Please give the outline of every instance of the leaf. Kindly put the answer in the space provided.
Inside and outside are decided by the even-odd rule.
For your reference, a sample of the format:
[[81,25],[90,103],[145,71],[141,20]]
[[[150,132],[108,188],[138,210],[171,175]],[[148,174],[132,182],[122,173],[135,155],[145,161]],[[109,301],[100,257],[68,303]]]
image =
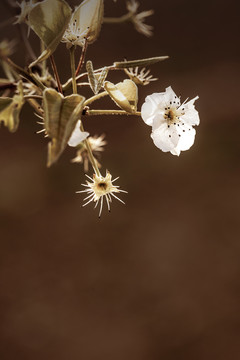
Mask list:
[[24,101],[23,95],[21,89],[22,84],[20,81],[18,85],[19,94],[15,94],[13,98],[3,97],[0,98],[0,122],[3,121],[4,125],[8,128],[10,132],[15,132],[18,128],[20,119],[19,118],[19,117]]
[[109,82],[105,82],[104,88],[109,94],[113,101],[122,109],[129,113],[133,113],[135,112],[137,108],[138,96],[138,89],[136,85],[132,80],[127,79],[115,85],[113,83]]
[[85,99],[82,95],[75,94],[65,97],[53,89],[46,89],[43,93],[44,122],[44,124],[47,134],[51,137],[52,141],[49,143],[48,154],[48,158],[47,167],[51,166],[55,162],[56,162],[66,147],[69,140],[76,126],[78,120],[80,120],[83,108],[83,104]]
[[91,88],[94,93],[95,94],[96,94],[97,82],[97,80],[94,74],[93,66],[91,61],[87,61],[86,65],[86,69],[88,74],[88,80]]
[[69,5],[63,0],[45,0],[41,2],[34,5],[32,9],[29,14],[29,24],[33,30],[43,42],[46,48],[38,58],[28,66],[31,67],[42,61],[47,59],[55,50],[60,42],[71,17],[72,11]]
[[104,67],[101,72],[101,73],[95,75],[95,76],[97,80],[96,93],[97,95],[103,85],[104,82],[107,76],[109,71],[107,67]]
[[138,67],[145,66],[152,65],[152,64],[165,60],[169,58],[168,56],[158,56],[160,57],[155,57],[143,59],[127,61],[118,62],[114,62],[114,66],[117,68],[121,69],[122,68],[126,68],[140,66]]
[[87,42],[90,44],[94,42],[98,36],[100,31],[103,20],[103,11],[104,9],[103,0],[85,0],[78,6],[74,12],[72,17],[71,22],[75,27],[80,29],[80,33],[85,33],[84,37],[87,38]]
[[88,74],[88,78],[90,86],[94,94],[98,94],[108,74],[108,70],[109,71],[107,67],[104,67],[101,72],[95,75],[94,72],[93,66],[91,61],[87,61],[86,66],[86,67]]

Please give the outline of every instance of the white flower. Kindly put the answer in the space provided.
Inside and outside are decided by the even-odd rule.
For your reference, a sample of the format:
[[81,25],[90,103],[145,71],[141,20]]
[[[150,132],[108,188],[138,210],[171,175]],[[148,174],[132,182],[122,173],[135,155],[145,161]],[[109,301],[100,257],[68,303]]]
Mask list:
[[173,91],[171,87],[168,87],[165,92],[159,93],[155,93],[146,97],[145,102],[142,106],[141,113],[143,119],[146,124],[153,127],[151,136],[155,145],[164,152],[170,151],[173,155],[180,155],[180,152],[187,150],[193,145],[196,131],[192,126],[199,125],[200,120],[199,117],[198,112],[195,108],[194,103],[198,98],[198,96],[188,102],[187,100],[182,104],[180,104],[180,100]]
[[83,0],[80,5],[76,7],[73,13],[69,23],[68,27],[63,35],[62,42],[66,42],[67,48],[69,48],[74,45],[77,45],[83,47],[86,43],[90,44],[94,42],[99,34],[103,18],[103,0]]
[[81,126],[81,122],[80,119],[77,123],[75,128],[68,142],[68,145],[72,147],[76,147],[78,145],[90,135],[88,134],[90,133],[81,131],[80,126]]
[[113,181],[114,183],[118,178],[118,177],[113,180],[110,179],[112,179],[112,175],[107,170],[105,178],[101,174],[99,175],[94,174],[92,178],[87,175],[86,176],[93,182],[86,181],[87,184],[83,184],[81,185],[87,187],[87,189],[81,191],[77,191],[77,193],[82,193],[86,192],[88,195],[83,201],[87,201],[83,206],[83,207],[93,201],[95,204],[95,209],[98,205],[100,201],[100,203],[99,217],[101,216],[103,205],[103,199],[105,196],[105,198],[107,205],[109,213],[110,211],[110,204],[112,201],[112,196],[124,204],[124,202],[115,195],[115,193],[126,192],[127,191],[121,190],[120,191],[119,186],[117,186],[113,185]]
[[82,30],[81,28],[77,26],[77,20],[75,19],[73,20],[71,19],[67,29],[66,30],[61,41],[64,43],[68,43],[67,44],[68,49],[70,47],[73,45],[78,46],[76,45],[83,47],[85,42],[88,31],[88,29],[86,29]]

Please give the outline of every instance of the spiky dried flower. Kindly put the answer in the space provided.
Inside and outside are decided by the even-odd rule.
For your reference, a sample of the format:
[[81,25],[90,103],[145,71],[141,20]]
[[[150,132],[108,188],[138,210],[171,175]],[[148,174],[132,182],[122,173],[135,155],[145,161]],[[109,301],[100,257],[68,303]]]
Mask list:
[[110,204],[112,201],[112,197],[116,198],[119,201],[124,204],[126,204],[114,194],[122,192],[127,193],[126,191],[118,189],[120,187],[112,184],[120,177],[118,177],[112,180],[112,176],[108,170],[104,178],[101,174],[99,175],[94,174],[92,178],[87,175],[86,176],[92,181],[90,182],[86,180],[86,184],[81,185],[84,186],[88,189],[77,191],[77,193],[82,193],[86,192],[88,196],[82,201],[87,201],[83,206],[83,207],[87,205],[91,202],[95,202],[95,209],[100,202],[99,217],[100,218],[102,211],[104,198],[105,198],[108,210],[110,213]]
[[13,40],[9,41],[6,39],[5,39],[0,42],[0,58],[5,58],[10,56],[15,52],[16,40]]
[[151,81],[155,81],[159,79],[157,78],[153,78],[153,75],[148,75],[150,74],[150,70],[147,70],[147,72],[145,67],[141,69],[140,73],[139,71],[139,67],[131,68],[133,67],[126,69],[124,69],[125,73],[129,76],[129,78],[133,81],[138,85],[148,85]]
[[33,7],[34,3],[36,3],[37,2],[33,0],[27,1],[23,0],[21,3],[17,2],[16,3],[20,8],[20,14],[15,17],[17,18],[16,21],[15,20],[14,24],[27,23],[28,23],[28,17],[29,13]]
[[126,5],[128,10],[132,15],[131,20],[133,23],[137,31],[150,38],[153,34],[153,26],[145,24],[144,22],[146,17],[148,17],[154,14],[154,10],[149,10],[138,13],[137,12],[139,5],[139,3],[135,0],[129,0],[131,1],[127,1]]

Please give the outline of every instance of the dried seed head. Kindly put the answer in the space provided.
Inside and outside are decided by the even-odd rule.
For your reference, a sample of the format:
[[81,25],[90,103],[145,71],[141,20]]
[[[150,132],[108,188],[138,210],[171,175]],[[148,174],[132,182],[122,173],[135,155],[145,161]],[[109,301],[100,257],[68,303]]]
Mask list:
[[118,179],[119,178],[114,178],[116,179],[112,180],[112,175],[107,170],[105,178],[101,175],[97,176],[99,175],[94,174],[92,178],[87,175],[86,175],[91,181],[92,182],[86,181],[87,184],[81,184],[87,188],[87,189],[80,191],[76,192],[78,193],[82,193],[86,192],[88,196],[84,199],[84,201],[88,201],[82,206],[85,206],[91,202],[95,202],[95,209],[98,205],[100,201],[100,203],[99,217],[101,216],[103,205],[103,199],[105,198],[109,213],[110,211],[110,204],[112,201],[112,197],[116,198],[118,200],[124,204],[124,202],[115,195],[115,193],[126,192],[127,191],[121,190],[120,191],[119,186],[112,185],[114,184],[112,183]]

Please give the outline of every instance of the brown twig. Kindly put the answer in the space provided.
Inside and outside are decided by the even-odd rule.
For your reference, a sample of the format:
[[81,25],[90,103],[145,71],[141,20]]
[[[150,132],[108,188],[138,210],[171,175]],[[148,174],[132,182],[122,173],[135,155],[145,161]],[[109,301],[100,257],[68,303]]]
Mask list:
[[56,82],[57,82],[58,90],[62,95],[63,93],[62,86],[60,80],[56,65],[53,55],[51,55],[50,58],[51,63],[55,78]]
[[87,40],[86,38],[82,49],[82,50],[80,58],[77,69],[75,75],[75,76],[79,76],[77,75],[79,74],[82,67],[84,63],[85,58],[88,45]]
[[27,101],[30,105],[32,108],[33,106],[33,108],[38,115],[43,116],[44,112],[42,108],[39,104],[35,99],[27,99]]
[[0,90],[13,89],[15,89],[17,86],[18,85],[14,82],[7,82],[3,83],[0,83]]
[[30,81],[31,82],[35,85],[37,85],[42,90],[46,89],[45,88],[45,87],[41,82],[39,79],[37,79],[35,75],[31,73],[29,73],[22,68],[16,64],[10,59],[6,57],[2,59],[4,61],[14,70],[23,77]]

